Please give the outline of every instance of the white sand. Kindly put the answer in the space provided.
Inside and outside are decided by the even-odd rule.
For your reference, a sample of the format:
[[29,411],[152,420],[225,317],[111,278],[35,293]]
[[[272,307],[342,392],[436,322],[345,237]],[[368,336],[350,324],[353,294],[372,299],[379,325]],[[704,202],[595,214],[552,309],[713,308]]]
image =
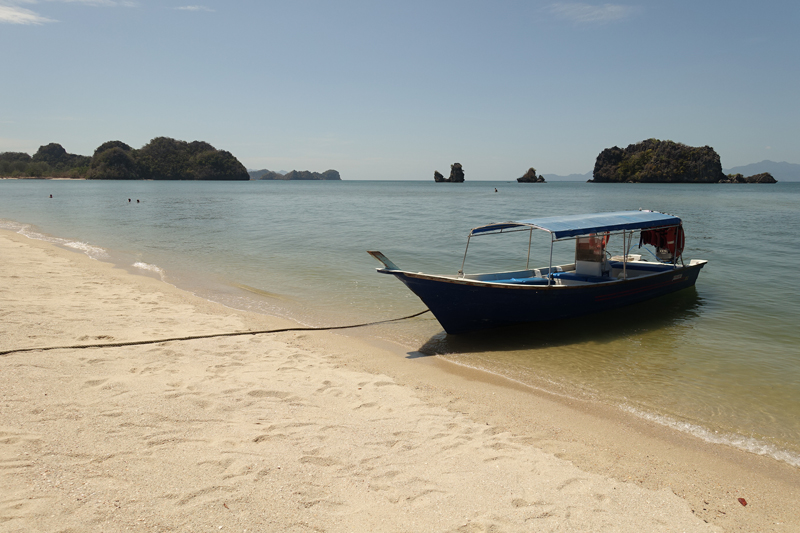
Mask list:
[[[576,531],[800,531],[793,502],[799,493],[797,471],[774,461],[708,445],[589,407],[564,404],[478,376],[456,372],[434,359],[406,359],[383,347],[323,331],[189,340],[139,346],[23,352],[0,355],[0,532],[166,531]],[[133,275],[73,252],[7,232],[0,232],[0,350],[138,340],[290,326],[276,318],[235,311],[203,300],[154,279]],[[742,491],[747,492],[747,508],[735,501]]]

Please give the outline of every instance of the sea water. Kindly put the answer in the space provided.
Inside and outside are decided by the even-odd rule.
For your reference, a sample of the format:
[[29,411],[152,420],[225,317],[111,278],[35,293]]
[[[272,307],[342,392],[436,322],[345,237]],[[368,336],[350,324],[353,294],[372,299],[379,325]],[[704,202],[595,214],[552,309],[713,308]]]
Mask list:
[[[687,234],[686,259],[708,259],[695,288],[603,315],[553,323],[518,326],[457,336],[446,335],[432,315],[369,327],[364,333],[398,343],[409,355],[430,354],[558,394],[603,402],[708,440],[764,454],[800,467],[800,214],[800,184],[745,185],[470,182],[459,184],[407,181],[284,182],[280,181],[219,182],[0,180],[0,227],[65,246],[140,274],[155,276],[201,296],[237,308],[287,317],[314,326],[354,324],[407,316],[426,307],[394,277],[375,273],[378,265],[365,251],[378,249],[405,270],[453,274],[461,268],[468,230],[486,223],[543,216],[649,208],[681,216]],[[522,269],[527,261],[528,236],[473,239],[465,268],[468,273],[497,268]],[[549,241],[533,245],[531,267],[548,266]],[[570,246],[554,262],[569,262]]]

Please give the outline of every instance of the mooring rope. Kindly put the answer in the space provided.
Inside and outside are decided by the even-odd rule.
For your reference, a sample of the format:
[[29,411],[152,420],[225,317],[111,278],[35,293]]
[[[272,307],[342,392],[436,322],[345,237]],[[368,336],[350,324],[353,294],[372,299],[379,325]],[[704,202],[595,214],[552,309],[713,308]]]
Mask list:
[[0,357],[13,353],[67,349],[77,349],[132,346],[137,345],[157,344],[167,342],[192,340],[219,337],[227,337],[299,331],[319,331],[349,329],[405,320],[419,316],[431,310],[426,310],[404,317],[359,324],[339,326],[282,328],[280,329],[234,332],[187,336],[137,341],[132,341],[64,346],[60,346],[25,348],[0,351]]

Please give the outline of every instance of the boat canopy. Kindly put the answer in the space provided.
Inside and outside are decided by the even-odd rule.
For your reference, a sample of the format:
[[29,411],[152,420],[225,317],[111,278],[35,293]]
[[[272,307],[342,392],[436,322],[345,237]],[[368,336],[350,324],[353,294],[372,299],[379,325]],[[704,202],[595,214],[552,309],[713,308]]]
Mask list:
[[521,227],[531,227],[550,232],[555,239],[591,234],[596,233],[643,229],[681,225],[681,219],[675,216],[653,211],[640,210],[636,211],[623,211],[591,214],[545,217],[496,223],[474,228],[469,235],[500,231],[507,229]]

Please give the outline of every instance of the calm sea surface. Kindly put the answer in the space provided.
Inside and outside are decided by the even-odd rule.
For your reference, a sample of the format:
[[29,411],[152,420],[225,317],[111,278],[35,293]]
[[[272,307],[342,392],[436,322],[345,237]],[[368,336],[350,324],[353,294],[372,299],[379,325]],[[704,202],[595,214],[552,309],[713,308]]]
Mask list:
[[[212,300],[234,307],[293,318],[311,326],[340,325],[405,316],[426,307],[395,278],[374,273],[378,264],[364,251],[377,248],[405,270],[453,274],[460,268],[469,229],[485,223],[531,217],[648,208],[681,216],[688,236],[684,257],[710,260],[700,275],[696,288],[600,317],[448,337],[430,314],[403,322],[370,327],[368,334],[400,343],[409,353],[421,351],[560,394],[603,401],[702,438],[762,453],[800,467],[800,182],[771,185],[641,185],[569,183],[527,184],[496,182],[437,184],[430,182],[128,182],[0,180],[0,227],[67,246],[141,274],[153,275]],[[466,272],[524,267],[528,238],[503,237],[471,244]],[[535,243],[531,266],[547,266],[547,248]],[[572,251],[568,245],[556,260],[567,262]]]

